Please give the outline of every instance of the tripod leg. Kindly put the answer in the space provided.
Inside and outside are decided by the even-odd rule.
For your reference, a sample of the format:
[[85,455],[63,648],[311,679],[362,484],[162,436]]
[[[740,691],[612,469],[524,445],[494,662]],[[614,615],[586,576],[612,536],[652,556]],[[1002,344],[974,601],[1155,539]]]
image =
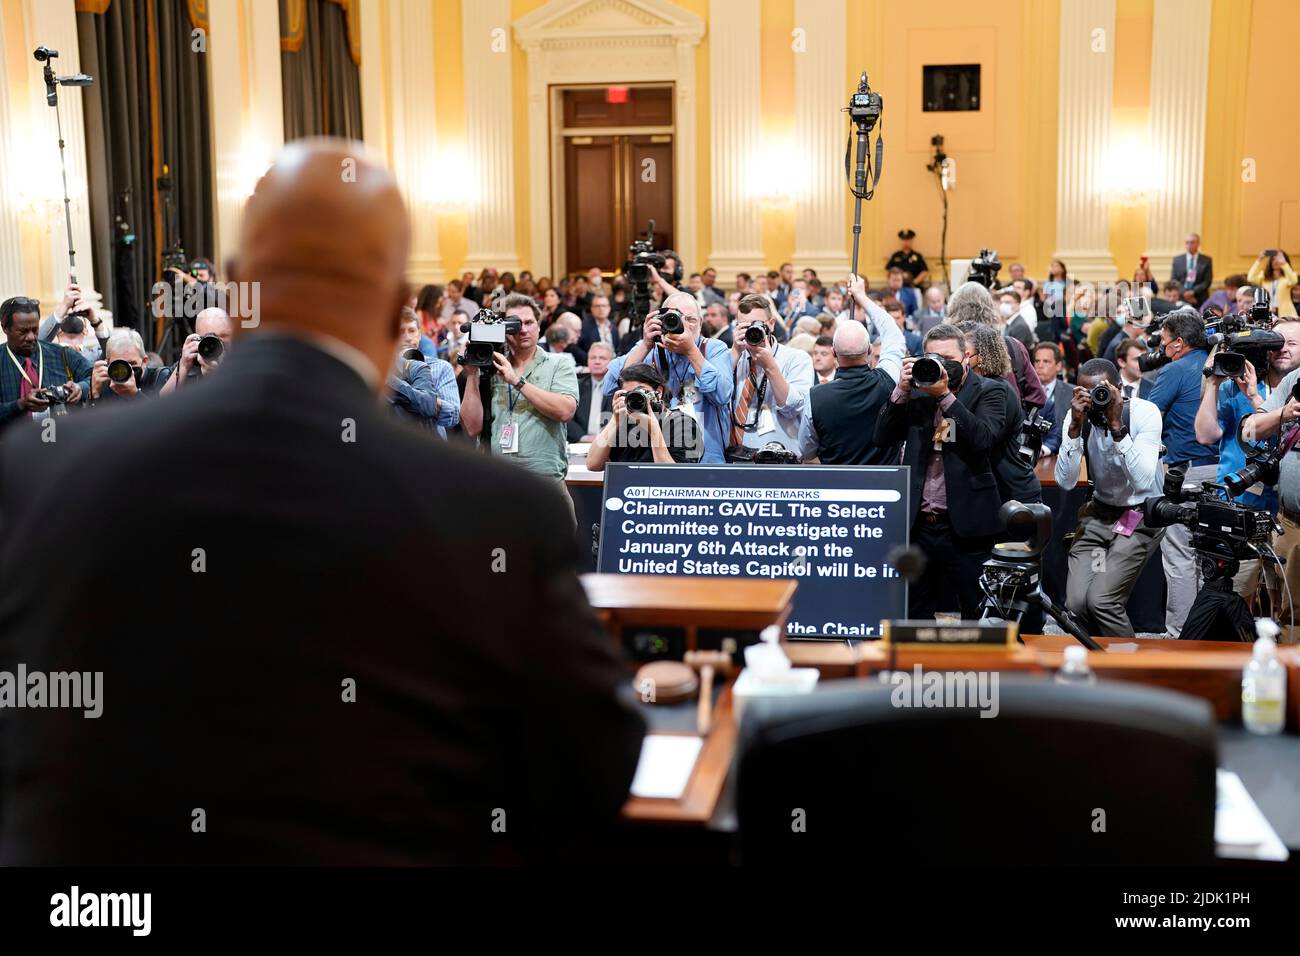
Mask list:
[[1104,651],[1104,647],[1095,641],[1068,610],[1054,603],[1050,597],[1040,591],[1036,591],[1028,595],[1028,600],[1033,601],[1064,630],[1077,640],[1080,644],[1093,651]]

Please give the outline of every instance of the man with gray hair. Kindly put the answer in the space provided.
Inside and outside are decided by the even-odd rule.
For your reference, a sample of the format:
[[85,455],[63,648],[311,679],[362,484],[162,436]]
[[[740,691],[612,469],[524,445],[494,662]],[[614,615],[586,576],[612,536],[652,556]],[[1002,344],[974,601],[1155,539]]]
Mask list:
[[[159,390],[159,394],[167,394],[214,372],[233,342],[233,323],[224,309],[217,307],[210,307],[199,312],[195,319],[195,332],[187,337],[182,347],[180,358],[167,380]],[[203,342],[211,336],[221,341],[220,353],[207,357],[210,346]]]
[[139,333],[133,329],[124,328],[113,331],[104,346],[105,358],[95,362],[92,367],[89,404],[94,405],[101,401],[112,401],[156,394],[170,378],[173,369],[148,367],[148,356]]
[[850,290],[859,306],[869,317],[881,346],[880,360],[873,368],[870,361],[871,345],[866,326],[856,321],[845,321],[834,332],[833,345],[837,368],[834,379],[810,391],[800,422],[799,434],[800,454],[805,461],[815,458],[822,464],[850,464],[881,465],[897,463],[897,445],[879,446],[874,443],[875,423],[898,381],[906,347],[903,333],[890,315],[865,295],[864,282],[855,276],[850,278]]
[[[948,304],[948,323],[959,326],[966,321],[1002,329],[989,290],[978,283],[967,281],[953,293]],[[1042,408],[1047,402],[1046,391],[1034,371],[1031,359],[1023,343],[1003,331],[1003,337],[1011,363],[1011,372],[1003,377],[1015,387],[1023,406]]]

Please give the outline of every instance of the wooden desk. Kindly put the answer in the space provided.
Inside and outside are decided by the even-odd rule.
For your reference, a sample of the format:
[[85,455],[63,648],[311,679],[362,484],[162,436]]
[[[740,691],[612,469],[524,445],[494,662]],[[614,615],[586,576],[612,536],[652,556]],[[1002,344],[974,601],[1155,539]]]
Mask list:
[[588,574],[580,576],[589,601],[608,630],[616,636],[623,625],[684,627],[687,633],[687,650],[697,649],[696,636],[699,629],[731,629],[758,632],[772,624],[784,630],[797,586],[796,580],[687,577],[617,574]]
[[[1055,476],[1056,455],[1048,455],[1039,459],[1035,466],[1035,471],[1042,487],[1057,487]],[[1083,487],[1088,484],[1086,462],[1081,460],[1078,486]]]

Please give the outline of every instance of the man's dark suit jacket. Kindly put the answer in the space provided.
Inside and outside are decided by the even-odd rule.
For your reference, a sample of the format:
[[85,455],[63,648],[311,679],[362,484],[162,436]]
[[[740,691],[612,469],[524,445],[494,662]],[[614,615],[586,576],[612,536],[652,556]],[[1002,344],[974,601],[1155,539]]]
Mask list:
[[[1001,502],[990,459],[996,452],[1005,415],[1005,390],[992,386],[976,373],[966,373],[954,403],[945,415],[955,421],[954,440],[943,443],[943,461],[949,520],[954,531],[964,537],[992,536],[1001,529],[998,513]],[[875,443],[884,447],[907,440],[901,463],[910,466],[910,522],[914,522],[920,509],[926,470],[933,444],[937,400],[914,389],[910,401],[899,404],[887,401],[876,424]]]
[[1050,417],[1052,424],[1051,431],[1043,438],[1043,454],[1058,454],[1063,438],[1063,424],[1070,417],[1073,394],[1073,387],[1068,383],[1060,379],[1056,379],[1049,390],[1048,401],[1043,408],[1043,417]]
[[[644,723],[614,696],[628,676],[589,607],[576,575],[573,524],[555,489],[519,468],[441,443],[389,418],[358,373],[335,358],[296,339],[265,336],[240,343],[206,387],[108,414],[92,411],[60,427],[57,443],[17,440],[0,451],[0,581],[0,669],[103,671],[103,714],[95,720],[68,709],[0,710],[0,865],[131,863],[409,864],[557,859],[616,820],[636,764]],[[106,561],[123,570],[120,587],[102,577]],[[66,492],[96,480],[95,500]],[[197,809],[204,811],[206,833],[191,829]],[[86,584],[104,582],[97,600]]]
[[[566,424],[567,440],[571,443],[580,442],[587,434],[587,414],[589,410],[592,383],[590,372],[585,372],[578,375],[579,398],[575,414]],[[612,413],[612,395],[607,395],[601,399],[602,413]]]
[[[1201,304],[1207,298],[1213,275],[1212,260],[1209,256],[1198,253],[1197,260],[1197,271],[1193,290],[1197,304]],[[1172,261],[1171,279],[1181,285],[1185,284],[1187,273],[1187,254],[1181,254]]]
[[[589,352],[591,346],[597,342],[601,341],[599,328],[594,318],[587,314],[582,321],[582,331],[578,343],[584,355]],[[616,349],[619,340],[617,319],[611,314],[610,318],[612,337],[611,349]]]

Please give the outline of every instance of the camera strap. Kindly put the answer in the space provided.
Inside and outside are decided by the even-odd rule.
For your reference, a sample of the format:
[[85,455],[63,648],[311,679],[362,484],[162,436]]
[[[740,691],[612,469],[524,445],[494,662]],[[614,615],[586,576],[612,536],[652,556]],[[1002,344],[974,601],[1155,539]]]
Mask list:
[[[6,352],[22,377],[33,390],[39,390],[43,385],[44,351],[37,342],[38,363],[37,380],[34,384],[7,344],[5,348]],[[72,375],[69,371],[69,380]]]

